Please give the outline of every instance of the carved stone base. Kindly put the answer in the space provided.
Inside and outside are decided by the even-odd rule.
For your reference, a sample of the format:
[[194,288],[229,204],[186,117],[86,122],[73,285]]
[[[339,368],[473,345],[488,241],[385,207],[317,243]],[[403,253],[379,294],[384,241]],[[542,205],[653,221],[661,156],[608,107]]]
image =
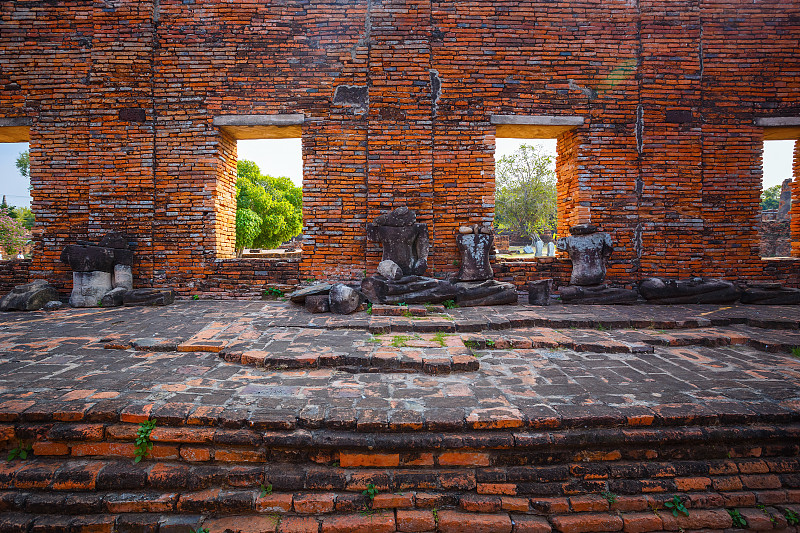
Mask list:
[[566,304],[590,304],[594,305],[611,304],[635,304],[638,300],[638,294],[636,290],[610,287],[604,284],[592,286],[568,286],[560,289],[560,294],[562,302]]
[[641,294],[649,303],[668,304],[715,304],[732,303],[739,299],[741,291],[734,283],[725,280],[696,278],[689,280],[663,280],[659,278],[650,278],[640,283],[639,288]]

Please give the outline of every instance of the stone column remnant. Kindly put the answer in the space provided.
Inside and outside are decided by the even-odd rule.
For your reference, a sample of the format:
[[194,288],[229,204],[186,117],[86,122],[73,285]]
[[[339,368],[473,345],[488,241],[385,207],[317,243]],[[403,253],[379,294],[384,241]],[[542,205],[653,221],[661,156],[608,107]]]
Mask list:
[[429,238],[427,224],[416,222],[416,214],[407,207],[403,206],[387,214],[379,216],[374,223],[367,223],[367,238],[372,241],[381,242],[383,249],[382,260],[391,260],[400,267],[404,275],[423,275],[427,269],[427,260],[429,248]]

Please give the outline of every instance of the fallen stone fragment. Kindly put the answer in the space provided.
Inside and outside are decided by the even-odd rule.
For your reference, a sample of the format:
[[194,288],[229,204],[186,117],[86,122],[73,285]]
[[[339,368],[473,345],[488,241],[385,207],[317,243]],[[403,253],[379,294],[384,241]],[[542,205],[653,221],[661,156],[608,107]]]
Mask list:
[[101,302],[101,307],[118,307],[123,305],[124,297],[128,290],[122,287],[117,287],[108,292],[102,297]]
[[160,306],[172,304],[174,301],[174,291],[171,289],[143,288],[141,289],[136,289],[126,292],[123,299],[124,306]]
[[485,280],[487,281],[467,282],[460,282],[453,284],[458,289],[458,294],[455,301],[461,307],[487,306],[496,305],[515,304],[518,300],[516,289],[512,283],[501,282],[493,280]]
[[345,315],[350,314],[357,310],[362,301],[362,296],[360,292],[344,284],[339,283],[332,286],[328,296],[330,311],[337,314],[341,314]]
[[735,302],[741,296],[741,290],[731,282],[718,279],[693,278],[689,280],[665,280],[658,278],[650,278],[641,282],[639,286],[640,293],[649,303],[668,304],[718,304]]
[[59,310],[65,308],[65,304],[59,300],[50,300],[43,306],[43,310],[48,311],[54,311]]
[[54,300],[58,300],[59,296],[58,291],[45,280],[36,280],[29,283],[16,286],[5,296],[0,301],[0,311],[29,311],[38,310],[44,307],[46,303]]
[[603,284],[594,286],[568,286],[560,289],[560,295],[563,303],[576,304],[590,304],[594,305],[601,304],[635,304],[638,300],[638,292],[632,289],[616,288]]
[[552,279],[545,279],[541,280],[537,280],[529,282],[528,287],[528,300],[530,305],[545,306],[550,305],[550,290]]
[[328,294],[316,294],[305,297],[304,308],[311,313],[324,313],[330,311],[329,298]]
[[756,285],[748,287],[741,295],[741,303],[745,304],[764,305],[795,305],[800,304],[800,289],[790,288],[783,287],[777,284],[764,284],[762,285]]
[[306,296],[324,294],[326,295],[331,291],[332,285],[328,283],[318,283],[311,286],[299,289],[289,294],[288,297],[292,302],[301,304],[305,302]]
[[377,273],[386,278],[390,280],[397,280],[403,277],[403,273],[401,268],[394,261],[386,259],[380,262],[377,268]]

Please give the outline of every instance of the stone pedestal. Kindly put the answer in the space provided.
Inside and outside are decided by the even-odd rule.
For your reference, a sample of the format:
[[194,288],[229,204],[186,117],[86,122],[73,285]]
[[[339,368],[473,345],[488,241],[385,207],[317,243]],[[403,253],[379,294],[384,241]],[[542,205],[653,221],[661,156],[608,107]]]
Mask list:
[[537,280],[529,282],[528,287],[528,301],[530,305],[545,306],[550,305],[550,290],[553,279],[544,279],[542,280]]
[[73,288],[69,302],[72,307],[100,307],[104,295],[112,289],[112,276],[111,272],[95,271],[88,272],[73,272]]

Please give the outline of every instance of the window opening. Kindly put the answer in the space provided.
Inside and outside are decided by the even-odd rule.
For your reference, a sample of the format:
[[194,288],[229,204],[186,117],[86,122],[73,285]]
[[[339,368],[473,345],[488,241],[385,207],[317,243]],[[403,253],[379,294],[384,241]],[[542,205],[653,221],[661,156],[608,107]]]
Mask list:
[[299,258],[302,251],[302,181],[303,167],[301,138],[288,138],[251,139],[238,141],[236,234],[236,246],[237,256],[247,258],[280,259]]
[[499,259],[531,259],[554,254],[557,218],[556,139],[530,138],[497,138],[495,152],[495,240]]
[[793,170],[792,169],[794,145],[795,141],[791,140],[764,140],[763,145],[762,160],[763,176],[762,181],[760,227],[759,233],[760,241],[760,254],[762,258],[791,257],[790,209],[792,200],[791,195]]
[[32,253],[32,233],[34,222],[34,215],[31,210],[30,179],[29,171],[30,167],[29,142],[0,142],[0,167],[3,177],[2,182],[0,206],[0,260],[13,260],[30,258]]

